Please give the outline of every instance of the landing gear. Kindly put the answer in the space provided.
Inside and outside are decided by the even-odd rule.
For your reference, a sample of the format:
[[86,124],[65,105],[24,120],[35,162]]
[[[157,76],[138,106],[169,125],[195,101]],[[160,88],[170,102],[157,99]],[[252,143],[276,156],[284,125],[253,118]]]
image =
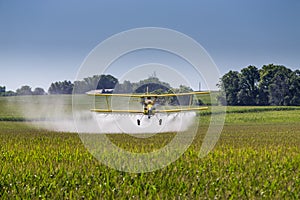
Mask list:
[[143,114],[140,119],[137,119],[137,125],[140,126],[142,118],[145,116]]
[[[141,121],[144,116],[144,115],[139,119],[137,119],[137,125],[140,126],[141,125]],[[162,119],[159,119],[157,115],[155,115],[158,120],[160,126],[161,124],[162,126]],[[150,119],[151,117],[151,115],[148,115],[147,118]]]
[[160,126],[162,123],[162,119],[161,119],[157,117],[159,116],[155,115],[158,120]]

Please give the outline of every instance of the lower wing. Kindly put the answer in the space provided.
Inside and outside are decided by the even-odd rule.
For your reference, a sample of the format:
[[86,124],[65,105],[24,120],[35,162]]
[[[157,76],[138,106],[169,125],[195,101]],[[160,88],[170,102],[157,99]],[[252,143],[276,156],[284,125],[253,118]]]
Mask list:
[[[198,111],[202,110],[206,110],[209,108],[207,107],[197,107],[195,108],[185,108],[171,109],[159,110],[155,110],[155,113],[164,113],[185,112]],[[91,109],[92,112],[105,113],[131,113],[140,114],[144,114],[144,112],[140,110],[120,110],[102,109]]]
[[119,110],[103,109],[91,109],[92,112],[105,113],[133,113],[142,114],[143,112],[144,111],[136,110]]
[[207,107],[198,107],[196,108],[184,108],[172,109],[160,110],[156,110],[156,113],[164,113],[179,112],[188,112],[195,111],[206,110],[209,108]]

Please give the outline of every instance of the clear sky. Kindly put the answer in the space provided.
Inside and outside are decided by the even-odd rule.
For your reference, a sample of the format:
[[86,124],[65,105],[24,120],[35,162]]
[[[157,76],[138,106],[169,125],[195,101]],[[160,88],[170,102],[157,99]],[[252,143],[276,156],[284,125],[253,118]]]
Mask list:
[[161,27],[173,29],[183,33],[193,38],[205,48],[223,74],[231,70],[238,70],[251,64],[260,67],[265,64],[282,64],[294,70],[300,68],[300,0],[294,0],[199,0],[172,0],[167,1],[155,0],[148,1],[138,0],[110,0],[104,1],[84,0],[0,0],[0,86],[6,86],[8,90],[15,90],[23,85],[28,85],[34,88],[41,87],[47,90],[52,82],[57,81],[69,80],[73,81],[80,66],[84,59],[92,49],[102,41],[115,34],[129,29],[143,27]]

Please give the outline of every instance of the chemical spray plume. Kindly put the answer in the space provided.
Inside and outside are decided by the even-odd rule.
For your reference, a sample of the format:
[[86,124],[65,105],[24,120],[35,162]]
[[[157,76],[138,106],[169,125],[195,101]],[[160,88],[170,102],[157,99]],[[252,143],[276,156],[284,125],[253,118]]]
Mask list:
[[[31,121],[30,123],[40,128],[44,128],[51,131],[68,132],[91,133],[124,133],[128,134],[149,133],[153,134],[163,132],[175,132],[187,130],[195,118],[196,114],[193,112],[183,113],[161,114],[154,116],[150,119],[143,117],[140,126],[137,125],[137,119],[141,119],[141,115],[137,114],[100,114],[91,112],[87,109],[85,109],[72,113],[72,101],[71,96],[66,95],[64,96],[58,96],[50,95],[48,96],[29,96],[19,101],[19,106],[24,116]],[[162,119],[162,124],[159,126],[158,118]]]

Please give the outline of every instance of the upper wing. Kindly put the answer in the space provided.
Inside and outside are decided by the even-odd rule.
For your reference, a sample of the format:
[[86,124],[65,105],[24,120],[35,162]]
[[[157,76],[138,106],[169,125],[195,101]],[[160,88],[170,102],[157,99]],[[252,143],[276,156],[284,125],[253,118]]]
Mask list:
[[190,95],[205,94],[209,94],[209,92],[190,92],[188,93],[179,93],[175,94],[177,93],[167,94],[112,94],[108,93],[110,94],[105,93],[97,94],[99,93],[93,94],[89,94],[87,95],[96,96],[111,96],[128,97],[135,97],[139,98],[148,97],[162,97],[179,96],[186,96]]
[[209,92],[190,92],[188,93],[174,93],[168,94],[154,95],[147,95],[150,96],[164,97],[173,96],[186,96],[190,95],[205,94],[209,94]]
[[139,110],[119,110],[103,109],[91,109],[92,112],[105,113],[133,113],[142,114],[143,112]]
[[194,108],[184,108],[172,109],[160,110],[156,110],[156,113],[163,113],[178,112],[184,112],[195,111],[206,110],[209,108],[207,107],[196,107]]

